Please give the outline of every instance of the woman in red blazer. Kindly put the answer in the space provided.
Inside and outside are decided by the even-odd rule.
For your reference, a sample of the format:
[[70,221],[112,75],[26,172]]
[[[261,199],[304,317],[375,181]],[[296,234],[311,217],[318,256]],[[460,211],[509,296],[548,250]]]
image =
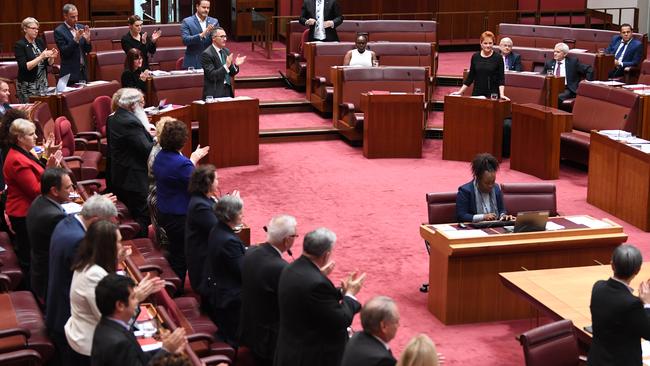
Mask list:
[[13,231],[16,235],[14,245],[23,273],[29,273],[30,253],[30,245],[27,234],[26,225],[26,218],[28,210],[33,200],[41,193],[40,184],[40,178],[45,168],[57,166],[61,160],[60,144],[55,146],[53,135],[49,136],[45,143],[45,150],[39,158],[33,150],[36,143],[35,125],[27,119],[19,118],[12,121],[3,121],[8,125],[3,128],[4,132],[9,132],[5,135],[8,148],[4,162],[3,171],[7,188],[7,197],[5,211],[9,217]]

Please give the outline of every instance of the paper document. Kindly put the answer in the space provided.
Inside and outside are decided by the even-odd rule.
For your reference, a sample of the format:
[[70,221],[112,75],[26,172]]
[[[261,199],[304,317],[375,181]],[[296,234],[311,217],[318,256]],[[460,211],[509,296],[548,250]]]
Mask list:
[[568,220],[576,224],[586,226],[590,228],[604,228],[611,227],[611,225],[601,220],[594,219],[586,216],[571,216],[567,217],[564,217]]
[[439,231],[446,232],[453,231],[457,231],[457,229],[453,226],[449,224],[442,224],[438,225],[433,225],[434,228]]
[[482,237],[488,236],[489,234],[482,230],[478,229],[473,229],[475,230],[463,230],[449,231],[445,232],[445,234],[448,238],[453,239],[469,238]]
[[557,224],[551,221],[548,221],[546,224],[545,230],[548,231],[561,230],[565,228],[564,226]]
[[86,86],[94,86],[98,85],[107,84],[109,83],[109,81],[101,80],[96,80],[98,81],[87,82]]
[[160,76],[165,76],[170,75],[170,73],[166,71],[160,70],[152,70],[154,71],[150,71],[150,74],[155,77]]
[[67,214],[75,214],[81,212],[82,206],[74,202],[69,202],[61,205]]

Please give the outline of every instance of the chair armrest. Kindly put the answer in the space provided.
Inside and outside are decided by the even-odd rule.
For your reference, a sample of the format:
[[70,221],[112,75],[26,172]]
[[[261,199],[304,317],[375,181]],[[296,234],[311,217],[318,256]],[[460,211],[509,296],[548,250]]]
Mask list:
[[75,137],[82,138],[86,139],[90,141],[99,140],[101,140],[102,136],[100,132],[94,131],[86,131],[82,132],[75,133]]
[[98,179],[88,179],[90,180],[85,180],[77,181],[77,185],[79,186],[80,185],[84,187],[84,188],[89,187],[94,187],[94,191],[90,191],[87,193],[97,193],[101,187],[102,185],[102,181]]
[[16,336],[23,336],[25,339],[25,344],[27,344],[27,340],[31,337],[31,333],[29,329],[21,328],[10,328],[8,329],[0,330],[0,338],[6,338]]
[[186,338],[188,342],[194,342],[205,341],[209,343],[213,343],[215,340],[214,336],[211,335],[206,333],[192,333],[194,334],[187,335]]
[[204,357],[200,359],[206,366],[217,365],[221,363],[225,363],[231,366],[232,362],[227,356],[223,355],[212,355],[210,356]]
[[78,137],[74,139],[75,145],[75,150],[86,150],[86,148],[89,142],[87,139],[83,138],[78,138]]
[[0,354],[0,364],[16,364],[41,365],[43,361],[42,358],[38,352],[32,349],[24,349],[16,351],[10,352]]
[[327,82],[325,77],[319,77],[317,76],[312,79],[313,83],[312,84],[312,93],[319,95],[323,100],[326,96],[326,90]]
[[291,52],[290,52],[286,54],[286,65],[287,69],[294,67],[292,66],[298,64],[302,57],[299,53]]
[[0,292],[5,293],[10,291],[11,289],[11,279],[6,274],[2,273],[0,273]]
[[157,276],[160,276],[162,273],[163,272],[160,266],[153,264],[144,264],[137,267],[141,272],[145,273],[146,272],[157,272]]
[[68,156],[63,158],[63,161],[67,162],[72,161],[76,161],[80,163],[84,162],[83,161],[83,159],[81,157],[77,156]]
[[169,281],[165,281],[165,289],[170,297],[173,297],[175,293],[176,295],[177,289],[177,288],[173,283]]
[[341,117],[351,113],[355,113],[355,105],[352,103],[341,103],[340,106],[340,113]]

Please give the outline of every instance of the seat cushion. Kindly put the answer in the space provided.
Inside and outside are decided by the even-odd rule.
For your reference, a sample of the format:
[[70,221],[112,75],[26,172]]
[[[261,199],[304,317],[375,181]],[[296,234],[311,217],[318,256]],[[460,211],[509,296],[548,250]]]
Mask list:
[[47,336],[47,330],[44,323],[43,316],[32,293],[27,291],[10,292],[9,295],[16,314],[17,325],[21,328],[27,329],[31,332],[31,336],[29,340],[29,348],[37,351],[45,361],[49,360],[53,355],[55,350],[53,344]]
[[589,133],[576,130],[571,131],[573,132],[565,132],[561,134],[561,152],[560,150],[561,159],[565,159],[573,161],[586,166],[589,160],[589,151],[590,137]]

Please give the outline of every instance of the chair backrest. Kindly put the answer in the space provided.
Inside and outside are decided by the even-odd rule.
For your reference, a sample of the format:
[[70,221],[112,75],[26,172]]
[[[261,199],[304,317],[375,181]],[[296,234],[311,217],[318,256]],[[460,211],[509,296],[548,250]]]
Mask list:
[[54,122],[48,103],[38,102],[34,107],[31,114],[31,117],[37,127],[37,136],[44,138],[50,135],[49,134],[54,132]]
[[147,94],[152,95],[150,102],[157,105],[158,101],[166,98],[168,103],[183,105],[191,104],[193,101],[202,99],[203,87],[203,74],[192,74],[176,75],[153,77],[153,91]]
[[299,51],[300,55],[304,58],[305,49],[305,45],[307,42],[309,38],[309,29],[305,29],[302,33],[300,38]]
[[110,50],[108,51],[101,51],[96,53],[96,56],[91,55],[91,57],[96,57],[95,68],[95,79],[108,81],[115,80],[121,83],[121,75],[125,68],[125,64],[126,54],[121,50]]
[[102,136],[106,136],[106,123],[107,119],[111,112],[111,108],[112,98],[108,96],[102,95],[94,99],[91,107],[93,113],[95,124],[96,131],[101,133]]
[[103,95],[111,96],[121,87],[118,81],[112,81],[111,82],[88,86],[82,89],[64,93],[61,95],[63,100],[63,114],[71,121],[74,132],[97,131],[93,124],[92,103],[96,97]]
[[650,60],[644,60],[641,65],[640,75],[638,81],[639,84],[650,84]]
[[4,62],[0,64],[0,80],[4,81],[8,84],[9,88],[10,95],[9,102],[13,104],[18,102],[16,90],[16,81],[18,73],[18,66],[16,62]]
[[573,109],[573,128],[584,132],[588,132],[592,130],[613,129],[618,129],[636,133],[638,124],[640,117],[638,112],[639,100],[639,95],[633,92],[620,88],[614,88],[603,85],[585,82],[581,82],[578,89]]
[[565,366],[577,366],[579,363],[579,350],[573,324],[570,320],[563,320],[549,324],[527,331],[520,336],[519,340],[523,348],[525,358],[526,366],[540,366],[544,365]]
[[428,224],[441,224],[455,222],[457,221],[456,216],[456,202],[457,192],[434,192],[426,194],[426,198],[428,211]]
[[557,216],[556,191],[556,186],[552,183],[501,183],[500,185],[503,196],[504,205],[509,214],[515,215],[519,212],[530,211],[549,211],[549,216]]
[[55,143],[62,143],[61,151],[64,157],[72,156],[75,151],[75,146],[74,135],[70,121],[64,116],[56,118],[54,132],[55,136]]
[[179,58],[182,58],[186,49],[185,47],[168,47],[158,49],[154,55],[150,56],[149,61],[150,65],[153,63],[158,63],[157,68],[152,65],[151,69],[167,71],[177,70],[177,62]]
[[505,74],[505,86],[508,96],[513,103],[523,104],[526,103],[534,103],[536,104],[545,105],[546,93],[545,83],[546,77],[540,74],[530,75],[532,74],[512,73],[509,72]]
[[156,43],[158,50],[169,47],[181,47],[185,48],[182,42],[181,33],[181,24],[153,24],[149,25],[143,25],[142,31],[147,33],[149,37],[157,29],[161,29],[161,35]]

